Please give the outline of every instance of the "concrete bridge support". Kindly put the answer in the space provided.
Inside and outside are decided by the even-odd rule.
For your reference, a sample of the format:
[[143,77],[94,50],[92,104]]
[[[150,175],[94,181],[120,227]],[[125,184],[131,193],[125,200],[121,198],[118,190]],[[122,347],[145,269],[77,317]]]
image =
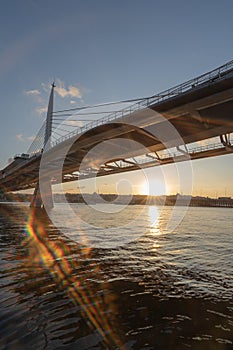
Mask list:
[[[38,181],[36,188],[35,188],[31,204],[31,207],[36,208],[41,208],[45,207],[48,209],[52,209],[54,206],[52,190],[51,182],[49,178],[48,179],[44,179],[43,183],[41,186]],[[41,196],[41,195],[41,191],[43,191],[43,200]]]

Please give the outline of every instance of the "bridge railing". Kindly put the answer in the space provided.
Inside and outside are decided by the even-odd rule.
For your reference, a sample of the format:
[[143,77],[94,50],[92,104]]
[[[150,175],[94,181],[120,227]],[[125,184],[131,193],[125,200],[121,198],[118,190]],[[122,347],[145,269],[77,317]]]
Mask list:
[[90,122],[79,128],[71,132],[66,134],[55,141],[51,143],[51,147],[55,146],[60,143],[78,134],[81,134],[93,128],[124,117],[131,114],[144,108],[150,108],[150,107],[175,97],[181,94],[200,87],[214,83],[217,81],[225,79],[227,74],[232,73],[233,75],[233,60],[211,71],[201,75],[186,82],[164,91],[159,94],[143,99],[130,106],[119,111],[114,112],[104,117],[94,121]]
[[[225,145],[224,147],[221,142],[215,142],[205,145],[196,146],[191,146],[189,150],[188,151],[187,155],[189,155],[191,160],[192,155],[194,155],[203,152],[220,149],[225,149]],[[161,161],[165,161],[170,158],[178,159],[183,153],[178,151],[174,149],[166,149],[168,150],[159,151],[158,153],[159,157],[158,159],[154,158],[154,155],[151,157],[149,155],[149,158],[152,158],[159,163]],[[142,156],[137,156],[139,157],[134,157],[134,162],[136,158],[135,166],[136,165],[141,165],[146,164],[148,163],[148,157],[146,156],[140,157]],[[126,168],[129,166],[126,162],[122,162],[121,165],[122,168]],[[233,139],[229,140],[232,144],[233,140]]]

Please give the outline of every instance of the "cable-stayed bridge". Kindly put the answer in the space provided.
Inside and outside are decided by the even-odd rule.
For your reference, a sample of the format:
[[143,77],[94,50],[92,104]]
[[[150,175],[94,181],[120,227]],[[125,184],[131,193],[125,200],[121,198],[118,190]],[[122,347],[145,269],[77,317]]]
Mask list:
[[[52,87],[46,120],[26,154],[17,155],[10,164],[0,171],[0,186],[6,191],[14,191],[35,188],[35,197],[39,190],[39,172],[41,164],[41,159],[44,159],[48,181],[53,183],[66,182],[96,176],[102,176],[183,161],[191,158],[191,160],[233,153],[231,137],[233,130],[233,60],[218,68],[170,89],[151,97],[93,106],[87,106],[66,110],[54,112],[53,107],[54,83]],[[62,166],[61,177],[57,178],[55,169]],[[133,146],[129,146],[121,140],[134,141]],[[94,148],[95,152],[91,153]]]

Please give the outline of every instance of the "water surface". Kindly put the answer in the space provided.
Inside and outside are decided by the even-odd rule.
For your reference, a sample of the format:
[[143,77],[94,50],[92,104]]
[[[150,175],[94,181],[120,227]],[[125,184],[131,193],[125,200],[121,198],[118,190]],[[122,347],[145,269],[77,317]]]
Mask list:
[[[136,226],[130,226],[113,239],[115,244],[121,235],[127,238],[127,243],[111,245],[102,249],[99,243],[103,238],[105,216],[98,219],[102,224],[102,230],[89,227],[88,233],[75,222],[70,223],[62,205],[55,212],[62,224],[63,230],[57,229],[42,211],[31,212],[26,204],[0,204],[0,265],[1,269],[0,288],[0,349],[16,349],[152,349],[233,349],[233,274],[233,234],[232,209],[214,208],[190,208],[179,226],[170,234],[165,228],[171,209],[166,206],[154,221],[158,208],[148,206]],[[132,206],[122,216],[113,214],[117,221],[125,222],[129,216],[137,218],[141,206]],[[80,239],[80,231],[83,237],[96,240],[96,247],[88,247]],[[76,210],[85,217],[85,206],[77,205]],[[108,229],[117,225],[112,219],[111,225],[106,224]]]

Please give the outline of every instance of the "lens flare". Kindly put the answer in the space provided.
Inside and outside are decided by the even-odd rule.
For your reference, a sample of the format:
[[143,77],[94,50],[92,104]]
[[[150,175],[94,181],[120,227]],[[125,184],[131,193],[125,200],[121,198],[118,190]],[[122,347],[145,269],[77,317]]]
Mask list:
[[[81,305],[82,314],[88,325],[92,329],[97,330],[108,349],[115,345],[121,349],[125,348],[113,331],[113,327],[107,317],[106,309],[111,308],[111,317],[112,319],[114,305],[109,304],[109,297],[106,301],[97,293],[91,289],[89,281],[94,280],[99,270],[98,264],[95,264],[95,268],[91,268],[90,272],[86,266],[85,279],[77,275],[77,270],[80,266],[76,259],[70,260],[66,258],[72,256],[71,248],[63,242],[55,241],[51,241],[48,236],[48,231],[46,226],[49,225],[48,217],[43,210],[31,210],[26,227],[27,237],[24,243],[28,249],[28,264],[35,266],[35,264],[40,266],[44,270],[46,269],[58,287],[65,292],[74,305]],[[91,252],[90,248],[81,248],[82,260],[89,257]]]

